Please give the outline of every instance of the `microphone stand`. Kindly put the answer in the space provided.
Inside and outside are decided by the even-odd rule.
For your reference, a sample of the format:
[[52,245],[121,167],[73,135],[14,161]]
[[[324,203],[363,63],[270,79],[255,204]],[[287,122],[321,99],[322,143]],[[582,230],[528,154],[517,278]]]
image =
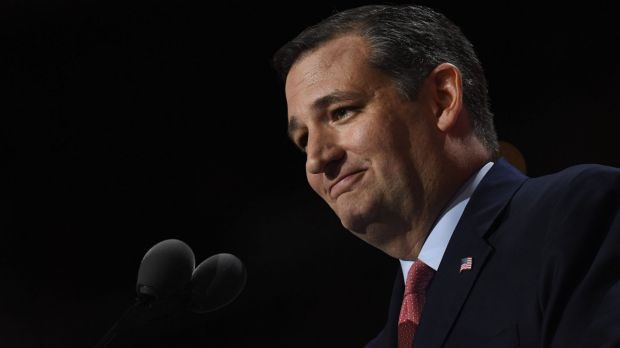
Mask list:
[[125,323],[138,311],[143,307],[147,306],[153,299],[146,296],[138,296],[135,301],[123,314],[97,343],[94,348],[105,348],[110,347],[110,343],[118,336],[121,328],[126,325]]
[[140,342],[146,342],[158,335],[162,335],[174,329],[175,323],[178,324],[179,320],[172,321],[169,319],[177,319],[187,305],[189,289],[186,288],[175,294],[162,298],[142,294],[137,297],[135,302],[130,306],[99,341],[93,348],[134,347]]

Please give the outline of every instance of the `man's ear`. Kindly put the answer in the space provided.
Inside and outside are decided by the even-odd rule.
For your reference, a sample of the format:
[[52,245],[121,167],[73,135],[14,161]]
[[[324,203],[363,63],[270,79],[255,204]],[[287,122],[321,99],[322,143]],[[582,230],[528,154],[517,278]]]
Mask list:
[[452,64],[448,63],[442,63],[435,68],[430,74],[427,81],[431,90],[431,95],[433,99],[435,114],[437,118],[437,127],[442,131],[447,131],[454,127],[461,114],[462,108],[462,76],[460,70]]

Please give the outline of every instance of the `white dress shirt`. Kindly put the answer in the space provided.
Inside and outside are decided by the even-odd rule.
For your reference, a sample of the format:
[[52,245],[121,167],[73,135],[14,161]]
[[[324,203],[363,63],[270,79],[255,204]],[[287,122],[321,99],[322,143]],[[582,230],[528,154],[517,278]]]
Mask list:
[[[446,249],[449,241],[464,210],[468,203],[471,196],[480,182],[494,164],[490,162],[484,166],[464,184],[447,206],[431,230],[417,258],[436,271],[437,271]],[[409,270],[415,261],[400,260],[402,270],[405,281]]]

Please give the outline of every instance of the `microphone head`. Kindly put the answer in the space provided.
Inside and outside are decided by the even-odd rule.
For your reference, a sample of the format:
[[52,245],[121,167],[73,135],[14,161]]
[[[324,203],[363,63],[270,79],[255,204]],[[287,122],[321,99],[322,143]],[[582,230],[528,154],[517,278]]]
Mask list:
[[142,260],[139,268],[136,289],[138,296],[142,296],[158,298],[165,297],[182,290],[191,280],[192,274],[195,264],[195,259],[194,254],[190,247],[182,241],[175,239],[170,239],[159,242],[147,251]]
[[236,299],[243,289],[246,283],[247,275],[246,270],[241,260],[231,254],[225,253],[221,253],[212,256],[203,261],[194,271],[192,276],[191,285],[192,292],[191,295],[190,310],[196,313],[205,313],[214,311],[227,305]]

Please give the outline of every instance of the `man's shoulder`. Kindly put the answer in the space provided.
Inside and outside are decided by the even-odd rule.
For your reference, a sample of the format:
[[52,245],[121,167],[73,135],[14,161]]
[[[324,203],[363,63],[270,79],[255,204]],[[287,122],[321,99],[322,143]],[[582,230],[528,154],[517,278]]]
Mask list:
[[567,191],[573,192],[573,194],[590,192],[600,190],[607,190],[615,188],[620,188],[620,168],[596,164],[582,164],[575,165],[554,173],[529,179],[524,186],[530,189],[538,190],[547,188],[547,194],[560,193]]
[[607,208],[614,207],[620,207],[620,168],[596,164],[579,164],[548,175],[525,179],[515,193],[510,202],[513,212],[522,212],[532,216],[538,216],[547,220],[554,214],[559,216],[572,211],[578,211],[583,212],[595,210],[602,206]]
[[569,167],[558,172],[551,174],[526,180],[511,202],[514,212],[521,212],[520,218],[544,224],[549,230],[556,231],[550,235],[558,234],[558,238],[562,238],[564,231],[572,231],[581,226],[584,231],[592,229],[583,221],[612,221],[620,212],[620,169],[613,167],[595,164],[583,164]]
[[541,177],[542,178],[546,177],[550,177],[574,179],[580,179],[603,175],[612,176],[616,176],[620,175],[620,168],[598,164],[579,164],[568,167],[558,172]]

